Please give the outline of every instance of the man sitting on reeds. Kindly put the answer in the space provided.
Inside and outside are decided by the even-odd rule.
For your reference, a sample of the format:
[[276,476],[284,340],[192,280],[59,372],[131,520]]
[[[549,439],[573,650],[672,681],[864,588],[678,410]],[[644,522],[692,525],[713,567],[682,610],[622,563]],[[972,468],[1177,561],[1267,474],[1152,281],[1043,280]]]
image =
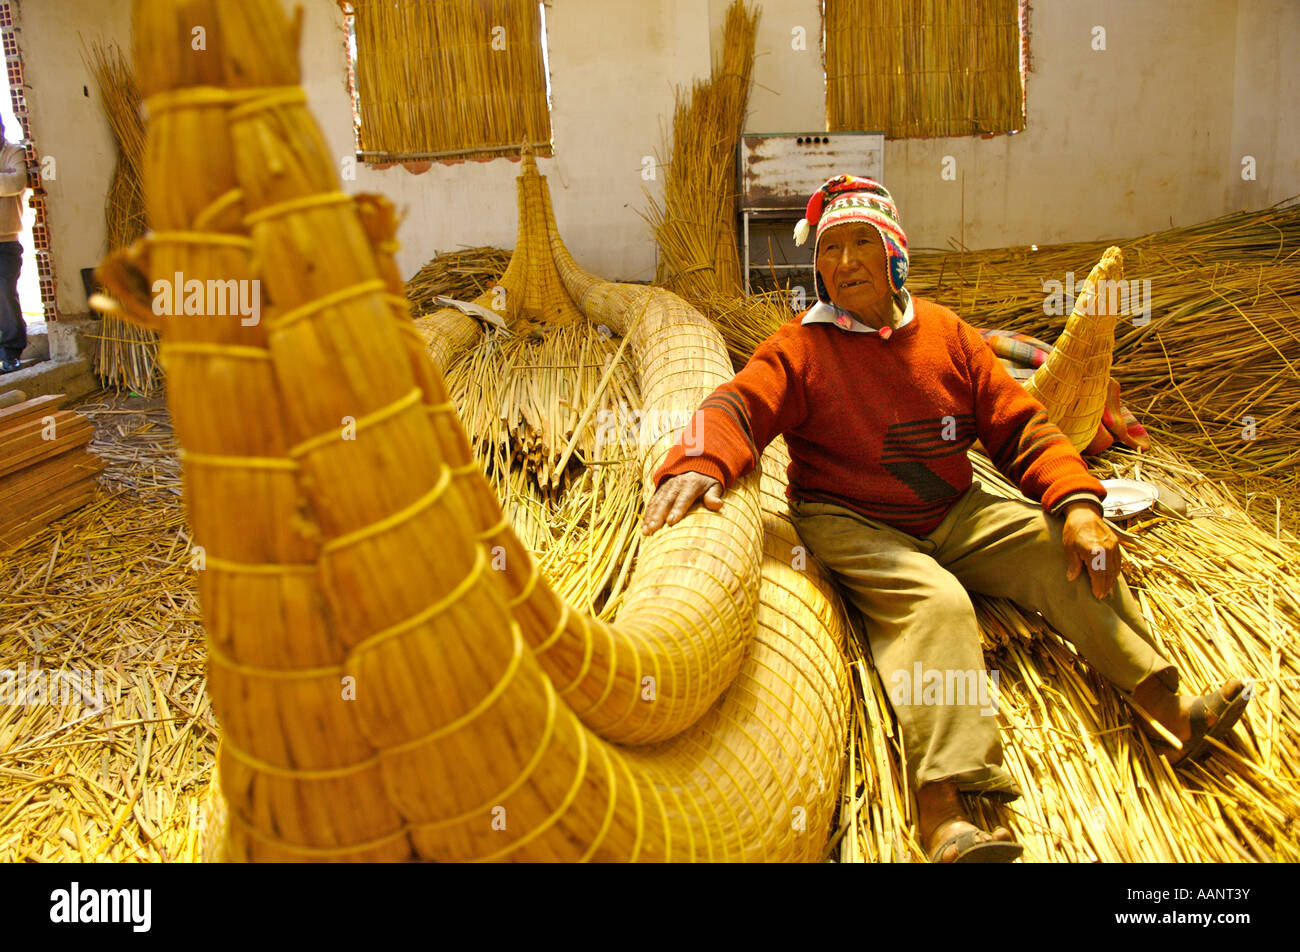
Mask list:
[[[784,433],[789,450],[788,490],[792,518],[804,543],[831,571],[864,617],[871,653],[885,685],[920,683],[934,687],[891,695],[917,797],[920,838],[932,861],[1010,861],[1023,851],[1003,826],[989,834],[974,827],[962,808],[958,792],[1013,798],[1021,793],[1004,766],[997,723],[983,690],[945,698],[941,686],[985,677],[978,625],[967,591],[1011,599],[1026,610],[1037,611],[1130,700],[1183,743],[1181,751],[1168,744],[1171,760],[1187,764],[1207,747],[1206,737],[1225,737],[1249,700],[1251,689],[1235,678],[1204,698],[1177,695],[1179,672],[1159,654],[1122,576],[1118,537],[1102,518],[1105,491],[1040,404],[1007,374],[977,331],[948,309],[907,293],[908,248],[894,202],[882,185],[867,179],[838,175],[814,194],[795,236],[801,245],[814,225],[817,304],[761,343],[743,370],[702,402],[689,428],[653,477],[657,487],[644,516],[643,533],[680,521],[697,500],[717,511],[725,489],[754,468],[768,442]],[[978,438],[997,469],[1040,505],[994,496],[974,481],[967,451]]]

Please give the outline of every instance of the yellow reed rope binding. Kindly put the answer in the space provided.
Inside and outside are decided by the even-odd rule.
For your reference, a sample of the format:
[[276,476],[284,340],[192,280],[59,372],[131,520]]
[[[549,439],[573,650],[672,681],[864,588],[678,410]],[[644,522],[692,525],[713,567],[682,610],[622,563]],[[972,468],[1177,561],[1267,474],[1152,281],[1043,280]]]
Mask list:
[[284,106],[306,105],[307,101],[306,91],[300,86],[286,86],[284,87],[269,87],[257,91],[256,97],[243,104],[231,109],[229,116],[231,122],[240,121],[257,112]]
[[251,229],[256,225],[284,215],[342,204],[352,204],[353,196],[343,192],[327,192],[300,197],[271,205],[247,214],[244,219],[245,226]]
[[[586,678],[590,670],[594,656],[594,643],[586,616],[578,612],[575,617],[582,629],[581,642],[583,646],[583,659],[578,671],[573,678],[571,682],[559,691],[560,695],[564,697],[578,687]],[[616,659],[610,659],[610,664],[614,664]]]
[[[607,642],[608,676],[603,691],[582,714],[601,709],[613,691],[618,675],[617,648],[613,626],[594,618],[591,624],[597,627],[605,634]],[[632,675],[633,684],[639,688],[642,682],[640,653],[634,652],[633,657],[635,665]],[[658,664],[656,655],[656,684],[660,683],[658,677]]]
[[554,733],[557,709],[557,696],[549,679],[544,679],[543,684],[547,701],[546,721],[542,737],[537,749],[515,778],[505,789],[488,798],[482,803],[455,816],[416,825],[421,832],[442,828],[469,820],[496,805],[500,804],[519,789],[541,762],[549,747]]
[[541,576],[540,569],[534,561],[531,565],[532,570],[528,580],[517,595],[507,601],[507,607],[513,610],[529,598],[536,586]]
[[270,360],[270,354],[267,349],[245,345],[231,345],[212,342],[162,342],[159,347],[160,356],[165,360],[175,354],[249,359]]
[[179,231],[152,232],[147,239],[150,244],[177,244],[222,245],[250,249],[254,247],[252,239],[246,236],[217,232],[193,231]]
[[[636,835],[631,849],[628,856],[628,863],[637,863],[644,839],[645,825],[645,809],[640,792],[625,758],[619,757],[614,759],[617,766],[624,772],[632,795],[636,820]],[[665,845],[665,861],[670,861],[670,837],[667,820],[665,814],[664,819]],[[659,802],[661,815],[663,815],[663,804],[656,791],[651,788]]]
[[323,678],[340,678],[346,670],[342,664],[323,667],[291,669],[259,668],[241,664],[220,649],[210,637],[207,642],[209,662],[214,661],[227,670],[252,678],[284,680]]
[[561,612],[556,627],[541,644],[535,646],[533,650],[535,655],[542,654],[551,648],[559,639],[567,627],[570,610],[566,601],[561,601]]
[[[475,538],[480,541],[485,541],[505,531],[510,528],[510,522],[508,517],[504,517],[499,522],[485,530],[475,533]],[[456,472],[456,468],[453,468],[453,472]]]
[[228,209],[241,203],[244,196],[243,190],[236,186],[220,196],[200,212],[193,221],[192,226],[195,230],[209,230],[209,226],[220,214]]
[[[521,630],[517,623],[511,623],[513,653],[500,681],[471,710],[426,734],[401,744],[385,748],[366,760],[334,768],[296,768],[279,766],[262,760],[240,749],[231,743],[228,736],[222,738],[222,748],[247,767],[260,772],[294,779],[321,780],[342,778],[379,765],[385,757],[415,749],[456,731],[476,719],[500,698],[518,671],[524,654],[524,644]],[[348,671],[349,665],[346,661],[342,668]]]
[[412,518],[424,509],[436,502],[451,483],[450,469],[444,465],[437,483],[425,495],[408,506],[391,514],[375,523],[327,541],[322,546],[322,554],[329,554],[397,526]]
[[150,116],[175,108],[192,108],[208,106],[230,106],[280,94],[288,95],[295,94],[305,102],[305,92],[301,86],[254,87],[237,89],[200,85],[164,90],[147,97],[144,101],[144,105]]
[[589,752],[587,733],[572,712],[568,712],[574,721],[574,727],[579,740],[580,752],[574,783],[556,810],[548,817],[516,841],[486,856],[468,860],[470,862],[489,862],[508,854],[524,846],[553,826],[568,810],[576,798],[585,778]]
[[181,449],[178,455],[185,464],[219,468],[234,468],[296,471],[300,466],[295,460],[281,457],[231,456],[198,453]]
[[373,647],[430,621],[466,595],[481,578],[487,564],[486,552],[480,547],[475,547],[475,558],[474,565],[462,580],[444,596],[416,614],[368,636],[356,645],[348,654],[349,661]]
[[513,654],[501,678],[488,694],[483,697],[471,710],[427,734],[396,746],[386,747],[383,752],[385,756],[414,749],[453,733],[477,719],[499,699],[514,678],[518,671],[525,653],[525,646],[520,626],[512,620],[511,625]]
[[316,563],[241,563],[213,556],[204,555],[206,567],[233,574],[275,575],[314,574],[317,569]]
[[272,334],[282,330],[291,324],[325,309],[337,306],[352,299],[383,291],[387,286],[385,282],[379,279],[368,280],[327,294],[267,321],[268,331]]
[[255,771],[272,775],[299,780],[323,780],[343,778],[380,765],[381,758],[378,754],[362,762],[331,768],[298,768],[284,767],[269,763],[241,750],[231,742],[229,736],[223,736],[222,749],[244,765]]
[[262,832],[235,810],[228,815],[246,833],[256,840],[277,849],[305,857],[333,858],[349,856],[356,853],[380,848],[400,838],[406,837],[413,829],[405,823],[397,830],[377,839],[353,845],[334,847],[316,847],[291,844]]
[[[422,392],[417,386],[397,400],[379,409],[356,419],[353,425],[354,432],[360,432],[386,420],[419,403],[422,397]],[[289,450],[289,456],[296,459],[309,453],[318,448],[341,440],[340,431],[336,428],[303,440]]]
[[612,823],[617,802],[617,784],[613,764],[613,759],[606,750],[598,749],[603,756],[605,761],[608,786],[608,803],[604,819],[586,852],[579,858],[578,862],[583,863],[589,862],[591,858],[603,842]]

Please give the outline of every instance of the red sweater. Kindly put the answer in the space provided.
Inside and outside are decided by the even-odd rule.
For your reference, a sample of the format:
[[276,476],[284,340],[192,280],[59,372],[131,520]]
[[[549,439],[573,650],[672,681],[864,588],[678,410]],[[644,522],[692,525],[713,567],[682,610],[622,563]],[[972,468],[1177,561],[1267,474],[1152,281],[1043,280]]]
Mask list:
[[885,339],[874,333],[850,333],[828,323],[801,324],[802,314],[784,325],[758,347],[744,368],[703,401],[686,431],[653,477],[656,487],[667,477],[692,470],[719,479],[726,488],[753,469],[769,441],[784,433],[790,455],[787,496],[792,499],[833,502],[919,537],[933,530],[972,481],[972,467],[965,453],[978,437],[998,470],[1049,512],[1069,495],[1084,492],[1104,498],[1105,492],[1061,431],[1047,419],[1046,410],[1005,371],[979,333],[946,307],[913,296],[914,318]]

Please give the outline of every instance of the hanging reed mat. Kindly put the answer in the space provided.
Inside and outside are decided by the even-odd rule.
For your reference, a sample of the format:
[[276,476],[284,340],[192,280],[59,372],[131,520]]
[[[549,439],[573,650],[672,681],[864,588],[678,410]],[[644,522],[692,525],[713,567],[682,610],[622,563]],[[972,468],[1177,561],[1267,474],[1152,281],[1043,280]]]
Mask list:
[[[334,165],[297,86],[292,27],[274,2],[143,0],[137,10],[138,48],[174,52],[141,66],[151,119],[148,194],[156,232],[149,244],[105,264],[104,276],[135,318],[151,320],[131,266],[198,279],[249,279],[255,256],[268,311],[257,326],[212,316],[165,322],[169,397],[184,458],[188,513],[207,558],[199,585],[208,637],[210,690],[223,730],[221,782],[230,807],[229,854],[255,859],[498,858],[541,859],[817,858],[830,814],[842,740],[831,695],[845,681],[832,627],[813,632],[801,658],[759,648],[758,564],[763,552],[756,474],[735,492],[728,515],[704,535],[686,525],[648,541],[616,626],[569,611],[502,519],[394,282],[386,215],[338,193]],[[640,288],[615,323],[639,364],[677,349],[661,327],[693,323],[726,368],[717,334],[678,300]],[[775,611],[805,611],[815,584],[794,572]],[[207,54],[193,58],[182,41],[196,17],[209,25]],[[641,382],[648,406],[676,397],[662,376]],[[705,369],[683,399],[697,402],[723,371]],[[601,736],[662,742],[640,751],[614,747]],[[714,700],[733,680],[749,688]]]
[[549,152],[551,132],[539,5],[531,0],[411,0],[398,4],[382,0],[348,0],[355,13],[357,90],[361,148],[372,161],[444,156],[461,159],[474,154],[512,152],[525,142]]
[[[140,94],[132,65],[116,45],[93,41],[83,45],[82,59],[97,82],[101,102],[116,144],[117,157],[105,204],[106,243],[109,253],[127,247],[143,235],[147,227],[141,173],[145,142],[145,133],[139,110]],[[96,374],[112,386],[149,397],[160,388],[156,334],[109,313],[104,315],[96,359]]]
[[832,0],[824,5],[825,60],[827,129],[833,131],[880,130],[890,138],[952,136],[1010,132],[1024,126],[1024,96],[1020,68],[1021,41],[1018,0],[962,0],[958,2],[913,4],[884,0]]

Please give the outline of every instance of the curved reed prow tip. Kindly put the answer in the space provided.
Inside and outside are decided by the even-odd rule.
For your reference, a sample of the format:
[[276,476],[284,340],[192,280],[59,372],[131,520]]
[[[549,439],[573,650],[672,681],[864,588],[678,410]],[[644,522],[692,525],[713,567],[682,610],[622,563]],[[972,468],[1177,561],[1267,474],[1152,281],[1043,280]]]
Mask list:
[[140,240],[130,247],[115,251],[108,255],[94,271],[95,282],[107,293],[93,294],[87,302],[98,313],[114,316],[149,330],[160,331],[162,324],[160,317],[154,312],[151,288],[144,264],[147,246]]
[[1115,281],[1121,280],[1123,276],[1123,257],[1121,249],[1117,246],[1110,246],[1105,251],[1089,277],[1094,278]]

